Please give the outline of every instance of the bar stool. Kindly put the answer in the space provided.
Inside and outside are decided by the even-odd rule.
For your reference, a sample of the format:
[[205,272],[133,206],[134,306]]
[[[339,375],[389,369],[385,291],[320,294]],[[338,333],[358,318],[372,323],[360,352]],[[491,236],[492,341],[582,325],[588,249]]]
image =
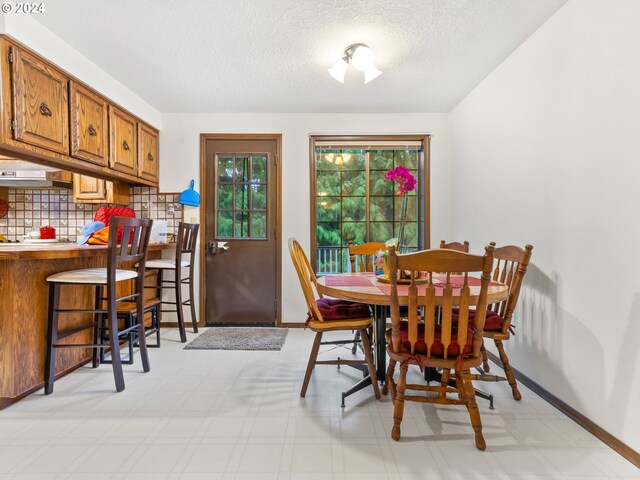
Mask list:
[[[190,306],[192,323],[194,332],[198,332],[197,321],[194,300],[193,272],[195,261],[196,242],[200,225],[180,222],[177,236],[175,258],[171,259],[149,260],[146,264],[146,268],[158,270],[157,286],[148,286],[144,288],[157,288],[161,298],[162,289],[169,288],[175,291],[175,301],[162,301],[161,304],[168,304],[177,306],[175,310],[160,309],[161,312],[176,312],[177,316],[181,342],[185,343],[187,341],[182,308],[185,304]],[[182,284],[189,284],[189,299],[182,302]],[[163,279],[163,272],[170,270],[174,271],[174,279]],[[182,268],[189,268],[189,276],[182,278]],[[183,256],[189,258],[183,260]]]
[[[45,377],[45,395],[52,394],[55,377],[55,350],[59,348],[93,348],[93,367],[98,365],[97,351],[109,347],[111,351],[113,370],[117,392],[124,390],[125,385],[120,355],[119,336],[136,328],[144,372],[148,372],[150,368],[146,343],[143,309],[143,289],[145,261],[150,235],[152,220],[120,217],[112,217],[110,225],[106,268],[92,268],[61,272],[48,277],[49,289],[48,324]],[[61,309],[59,305],[61,285],[92,285],[96,287],[94,309]],[[117,302],[136,298],[137,322],[130,327],[118,332]],[[60,313],[93,313],[93,322],[59,332],[58,323]],[[72,344],[58,343],[62,339],[87,329],[93,329],[93,344]],[[117,298],[117,283],[135,279],[134,293]],[[117,333],[109,336],[109,344],[100,342],[98,333],[105,313],[109,331]],[[138,262],[138,271],[117,268],[124,262]],[[106,286],[107,310],[102,308],[102,290]],[[121,245],[118,245],[118,235],[122,227]]]

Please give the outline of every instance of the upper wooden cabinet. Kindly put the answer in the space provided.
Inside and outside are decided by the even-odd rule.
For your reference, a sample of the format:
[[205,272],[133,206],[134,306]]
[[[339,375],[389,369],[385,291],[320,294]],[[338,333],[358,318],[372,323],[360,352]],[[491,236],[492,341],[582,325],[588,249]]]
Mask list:
[[159,155],[159,136],[158,131],[145,124],[139,122],[138,125],[138,176],[157,183],[158,179],[159,163],[158,165]]
[[93,89],[9,36],[0,33],[0,154],[88,176],[128,184],[158,186],[158,131]]
[[14,97],[14,110],[13,131],[15,139],[25,143],[61,153],[69,154],[69,114],[68,91],[69,79],[61,71],[57,70],[30,53],[17,47],[11,47],[8,58],[11,64],[12,82]]
[[110,104],[109,108],[110,130],[110,165],[112,169],[125,173],[137,175],[137,147],[136,122],[135,118]]
[[129,189],[129,185],[121,182],[112,182],[83,175],[77,174],[73,174],[73,187],[74,203],[106,203],[124,205],[129,205],[130,201]]
[[71,155],[100,165],[108,166],[108,123],[107,102],[90,90],[77,83],[72,81],[70,85],[71,139]]

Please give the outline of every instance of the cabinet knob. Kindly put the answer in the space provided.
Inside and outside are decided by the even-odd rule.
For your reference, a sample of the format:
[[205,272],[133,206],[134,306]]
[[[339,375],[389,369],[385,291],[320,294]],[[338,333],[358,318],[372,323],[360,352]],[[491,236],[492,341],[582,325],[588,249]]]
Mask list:
[[90,124],[88,127],[88,131],[89,135],[94,136],[98,135],[97,134],[97,132],[93,125]]
[[39,109],[41,114],[45,116],[50,117],[52,116],[52,113],[49,107],[46,102],[42,102],[40,105]]
[[154,159],[153,155],[149,152],[147,157],[148,161],[153,161]]
[[129,149],[130,151],[130,147],[126,140],[124,140],[122,145],[123,149],[128,151]]

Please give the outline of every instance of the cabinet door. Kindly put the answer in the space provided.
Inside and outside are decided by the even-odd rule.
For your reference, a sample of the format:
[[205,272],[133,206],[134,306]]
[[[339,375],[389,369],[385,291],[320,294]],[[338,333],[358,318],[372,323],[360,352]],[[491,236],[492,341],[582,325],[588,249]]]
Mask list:
[[138,123],[138,142],[139,147],[138,154],[138,176],[145,179],[157,182],[158,178],[158,157],[159,151],[158,132],[154,129],[142,123]]
[[18,48],[13,47],[12,79],[15,99],[14,104],[14,118],[15,122],[14,135],[15,139],[26,143],[60,153],[69,154],[69,137],[68,78],[56,69],[46,64],[35,56]]
[[107,196],[106,181],[104,180],[78,174],[73,174],[73,184],[74,200],[80,203],[107,202]]
[[108,117],[106,101],[88,89],[71,81],[70,90],[71,130],[71,155],[100,165],[106,166],[108,162],[107,150],[108,146]]
[[109,105],[109,123],[110,127],[109,131],[110,141],[110,165],[112,169],[133,175],[137,175],[137,170],[136,157],[137,153],[136,130],[136,122],[134,118],[116,107]]

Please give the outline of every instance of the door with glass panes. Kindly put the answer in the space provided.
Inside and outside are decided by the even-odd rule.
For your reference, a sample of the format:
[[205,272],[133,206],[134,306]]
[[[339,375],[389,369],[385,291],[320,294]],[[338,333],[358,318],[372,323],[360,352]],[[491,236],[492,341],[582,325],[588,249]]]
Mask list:
[[205,145],[204,183],[206,188],[205,203],[205,308],[207,325],[232,325],[259,326],[274,325],[278,324],[279,300],[279,261],[277,235],[278,209],[277,162],[279,143],[277,138],[243,138],[207,138]]

